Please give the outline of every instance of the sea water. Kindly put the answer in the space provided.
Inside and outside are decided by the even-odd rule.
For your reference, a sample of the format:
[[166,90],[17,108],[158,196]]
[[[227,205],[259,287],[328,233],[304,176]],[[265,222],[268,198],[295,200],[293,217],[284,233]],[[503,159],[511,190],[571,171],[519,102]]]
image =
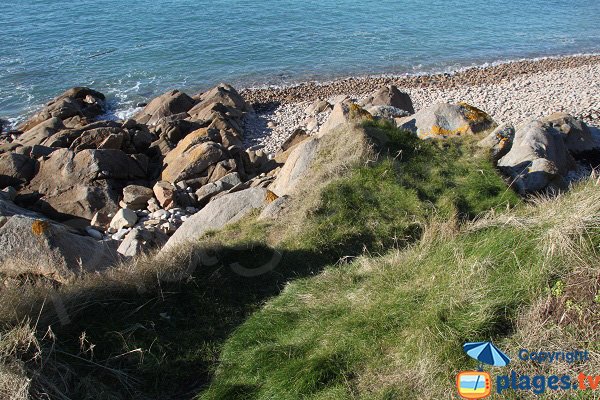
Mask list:
[[350,75],[422,73],[444,71],[501,60],[600,52],[600,0],[389,0],[367,1],[332,0],[274,0],[252,1],[226,0],[0,0],[0,117],[16,120],[71,86],[89,86],[106,94],[117,115],[124,115],[137,104],[172,88],[196,92],[222,81],[241,86],[283,85],[306,80],[324,80]]

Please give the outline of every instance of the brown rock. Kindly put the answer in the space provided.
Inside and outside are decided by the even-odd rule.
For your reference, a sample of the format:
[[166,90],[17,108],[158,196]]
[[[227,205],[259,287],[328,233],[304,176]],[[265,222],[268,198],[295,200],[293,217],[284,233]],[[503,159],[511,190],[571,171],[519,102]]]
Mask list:
[[153,196],[153,189],[138,185],[127,185],[123,190],[123,201],[128,209],[139,210],[146,208],[148,202]]
[[180,142],[177,147],[167,154],[164,161],[166,166],[162,172],[161,179],[172,183],[176,183],[180,181],[195,178],[203,172],[210,166],[221,160],[225,156],[225,151],[221,145],[213,142],[207,142],[203,130],[199,130],[189,135]]
[[173,115],[186,112],[195,105],[195,101],[186,94],[177,90],[172,90],[154,99],[141,111],[133,117],[137,122],[152,125],[156,124],[163,118]]
[[128,181],[147,178],[148,158],[142,155],[130,156],[119,150],[86,150],[76,153],[68,149],[60,149],[53,152],[48,159],[40,161],[40,171],[31,182],[27,189],[38,192],[44,196],[38,205],[43,211],[56,218],[78,217],[87,219],[91,219],[97,211],[113,213],[118,209],[119,186],[124,186],[120,181]]
[[174,204],[175,192],[175,187],[171,183],[164,181],[160,181],[155,184],[153,188],[153,192],[161,207],[165,209],[173,208]]
[[36,165],[36,161],[24,155],[15,153],[5,153],[0,155],[0,190],[8,186],[19,186],[27,182],[32,179],[35,173]]
[[52,118],[57,118],[62,121],[77,116],[88,118],[94,118],[104,112],[104,108],[105,96],[101,93],[85,87],[76,87],[67,91],[50,102],[37,114],[24,123],[19,126],[18,130],[25,132],[45,121]]

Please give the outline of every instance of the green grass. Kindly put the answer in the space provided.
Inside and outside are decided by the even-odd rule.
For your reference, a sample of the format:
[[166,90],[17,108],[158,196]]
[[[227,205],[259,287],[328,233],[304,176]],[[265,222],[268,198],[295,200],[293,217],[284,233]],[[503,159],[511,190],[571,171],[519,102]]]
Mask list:
[[[363,257],[348,265],[327,267],[319,276],[299,280],[287,286],[285,291],[258,311],[228,339],[221,356],[221,365],[211,386],[199,399],[414,399],[449,398],[455,390],[453,380],[457,371],[476,368],[476,364],[462,353],[461,346],[464,342],[492,339],[498,344],[514,345],[514,323],[522,307],[544,297],[550,287],[555,286],[555,277],[585,266],[597,270],[598,256],[588,240],[575,235],[572,243],[579,243],[566,254],[547,255],[548,218],[543,217],[544,209],[537,209],[533,215],[538,218],[537,224],[525,228],[508,224],[491,224],[449,238],[441,236],[403,251],[376,258]],[[574,220],[577,212],[567,200],[559,207],[570,211]],[[578,196],[586,196],[594,187],[588,184]],[[557,207],[548,207],[548,212],[556,211]],[[597,210],[591,210],[589,214],[597,216]],[[581,398],[591,398],[589,392]],[[576,344],[585,348],[586,342]]]
[[[334,138],[320,152],[311,175],[327,177],[311,196],[301,197],[303,213],[290,213],[278,221],[256,222],[254,215],[219,232],[208,233],[199,243],[159,260],[151,258],[108,275],[59,289],[54,295],[64,299],[72,317],[69,325],[61,326],[48,306],[38,325],[38,337],[44,336],[49,323],[56,338],[40,340],[43,352],[66,370],[56,371],[24,359],[30,370],[53,378],[58,390],[80,399],[163,398],[190,398],[199,393],[203,399],[359,399],[440,398],[449,394],[455,369],[473,367],[459,349],[463,340],[510,337],[520,308],[537,297],[566,270],[562,257],[545,257],[543,238],[553,221],[529,228],[495,223],[457,235],[455,231],[471,226],[470,221],[494,209],[495,215],[524,207],[490,163],[486,153],[476,146],[477,138],[457,138],[443,142],[423,141],[386,123],[370,122],[363,129],[384,144],[376,149],[378,156],[354,162],[334,174],[322,172],[339,155]],[[236,274],[230,266],[239,261],[245,268],[259,268],[278,253],[282,257],[274,270],[250,279]],[[186,267],[189,260],[207,252],[217,261],[199,266],[185,279],[163,279],[167,275]],[[19,322],[25,313],[35,318],[44,297],[22,296],[25,300],[16,314]],[[86,332],[86,341],[95,345],[92,352],[81,348],[81,333]],[[340,132],[339,147],[351,142],[343,136],[356,133]],[[569,221],[571,209],[557,207]]]
[[344,177],[329,184],[322,193],[320,204],[305,224],[302,247],[328,253],[339,257],[365,250],[380,252],[395,246],[402,246],[419,239],[423,225],[433,218],[440,220],[468,220],[492,209],[502,209],[516,205],[520,201],[516,194],[510,190],[489,161],[487,154],[476,146],[474,138],[460,138],[443,141],[422,141],[409,132],[399,130],[386,122],[369,122],[364,126],[368,134],[387,137],[386,146],[381,149],[379,160],[369,165],[355,167]]

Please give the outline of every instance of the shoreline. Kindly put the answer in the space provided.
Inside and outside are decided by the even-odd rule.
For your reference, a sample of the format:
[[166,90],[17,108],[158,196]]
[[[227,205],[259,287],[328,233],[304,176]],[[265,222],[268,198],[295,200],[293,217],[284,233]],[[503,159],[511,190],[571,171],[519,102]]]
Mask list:
[[246,118],[245,146],[250,147],[264,147],[267,152],[273,153],[297,127],[314,133],[328,116],[328,112],[313,117],[304,111],[315,100],[327,100],[334,104],[336,96],[347,96],[357,102],[383,86],[394,85],[410,95],[416,110],[440,102],[455,103],[464,101],[486,112],[499,123],[510,122],[516,125],[529,118],[539,118],[557,112],[565,112],[580,118],[589,125],[600,126],[600,55],[588,55],[518,61],[494,65],[469,68],[452,73],[412,76],[380,76],[347,78],[325,83],[309,82],[289,87],[246,89],[239,91],[249,103],[253,104],[256,112]]
[[351,93],[356,96],[366,95],[370,92],[373,85],[388,85],[393,84],[401,88],[449,88],[467,85],[473,86],[496,83],[524,75],[589,65],[600,64],[600,54],[576,54],[572,55],[539,57],[535,58],[488,62],[478,65],[463,67],[448,72],[393,74],[357,75],[322,81],[317,80],[305,81],[283,86],[268,85],[257,87],[248,87],[240,89],[240,94],[245,97],[248,102],[260,104],[276,102],[282,104],[309,101]]

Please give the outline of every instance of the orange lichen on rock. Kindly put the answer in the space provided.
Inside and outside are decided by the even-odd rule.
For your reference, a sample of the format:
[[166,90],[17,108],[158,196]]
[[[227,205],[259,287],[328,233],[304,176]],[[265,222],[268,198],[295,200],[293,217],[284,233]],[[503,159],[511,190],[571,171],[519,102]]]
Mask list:
[[51,224],[47,221],[43,220],[35,220],[32,224],[32,233],[35,235],[39,236],[43,234],[49,229],[50,225]]
[[351,103],[349,107],[349,114],[351,119],[363,119],[372,120],[374,119],[372,115],[357,104],[355,103]]
[[430,134],[432,135],[441,136],[459,136],[469,132],[470,128],[469,125],[464,125],[456,129],[452,130],[447,129],[434,124],[431,128]]
[[478,123],[481,122],[486,122],[490,120],[489,116],[483,111],[479,109],[464,102],[458,102],[459,106],[464,110],[463,114],[467,120]]
[[267,190],[266,197],[266,202],[269,203],[273,202],[274,201],[279,198],[279,196],[273,192],[269,190]]

